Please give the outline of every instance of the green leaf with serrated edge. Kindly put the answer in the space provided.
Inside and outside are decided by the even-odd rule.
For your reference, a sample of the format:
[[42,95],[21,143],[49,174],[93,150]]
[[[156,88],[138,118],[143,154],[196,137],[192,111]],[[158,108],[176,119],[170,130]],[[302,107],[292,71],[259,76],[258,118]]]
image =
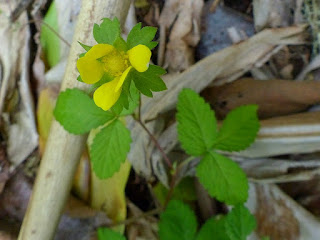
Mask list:
[[130,49],[140,44],[144,45],[151,49],[155,47],[157,44],[156,42],[152,42],[152,41],[154,38],[157,31],[157,28],[148,26],[141,29],[141,23],[137,23],[132,29],[128,35],[127,40],[128,49]]
[[[58,32],[59,32],[58,19],[58,15],[56,5],[54,1],[50,6],[48,11],[45,16],[43,20],[47,25],[43,24],[41,28],[40,41],[50,68],[51,67],[55,66],[60,60],[60,40],[56,33]],[[52,30],[52,29],[56,32],[55,34]]]
[[156,92],[165,90],[167,89],[165,84],[161,78],[160,76],[166,73],[166,71],[160,67],[155,65],[150,65],[147,71],[143,72],[139,72],[134,69],[132,69],[128,75],[128,78],[133,80],[137,89],[143,94],[149,97],[153,97],[152,91]]
[[68,89],[60,94],[57,100],[56,106],[54,110],[54,115],[57,121],[69,132],[75,134],[83,134],[90,131],[90,130],[106,123],[115,117],[109,112],[104,111],[100,108],[96,106],[94,102],[87,94],[82,91],[78,89],[74,88],[75,89]]
[[92,47],[93,46],[89,46],[82,43],[78,41],[78,43],[81,44],[79,45],[85,49],[83,50],[89,51]]
[[[128,83],[128,85],[130,89],[129,91],[122,91],[122,93],[121,93],[125,99],[121,99],[121,95],[120,98],[117,102],[112,108],[111,111],[115,113],[116,115],[121,116],[131,115],[139,105],[140,94],[139,92],[132,81],[126,80],[126,86]],[[128,103],[128,108],[125,108],[124,106],[124,102],[121,101],[127,101]]]
[[249,211],[243,204],[239,204],[241,205],[236,205],[228,214],[226,217],[225,225],[227,234],[228,235],[230,240],[246,240],[248,235],[256,228],[256,222],[254,217]]
[[101,43],[113,45],[113,44],[118,37],[120,37],[121,30],[120,29],[120,23],[118,19],[116,18],[113,19],[113,20],[106,18],[104,18],[102,23],[100,25],[94,24],[93,33],[95,40],[99,43]]
[[103,228],[99,227],[97,232],[98,238],[98,240],[126,240],[126,238],[119,233],[107,228]]
[[257,105],[248,105],[244,106],[241,106],[231,111],[224,120],[215,142],[214,147],[216,149],[228,151],[238,151],[243,150],[250,146],[254,141],[259,130],[260,124],[257,115]]
[[110,177],[119,170],[120,166],[126,159],[127,153],[129,152],[130,148],[131,139],[129,130],[125,127],[123,123],[118,120],[116,120],[111,123],[102,129],[95,137],[90,147],[90,155],[93,169],[96,176],[101,179],[105,179]]
[[177,109],[177,113],[176,118],[178,123],[177,128],[178,134],[178,138],[180,142],[182,147],[189,155],[196,156],[200,156],[204,154],[211,149],[214,143],[217,132],[217,125],[215,116],[208,103],[205,103],[204,99],[191,89],[185,89],[180,92],[178,98]]
[[229,240],[229,238],[227,235],[225,225],[225,218],[224,216],[219,219],[213,218],[211,218],[205,222],[206,223],[202,226],[197,235],[196,240]]
[[228,158],[212,151],[209,151],[204,157],[196,167],[196,174],[200,182],[204,187],[209,192],[210,196],[217,198],[218,200],[226,203],[230,205],[233,205],[245,202],[248,196],[248,181],[245,174],[241,168],[235,162]]
[[180,201],[176,200],[170,201],[165,210],[160,216],[159,227],[159,240],[187,240],[194,239],[196,233],[197,227],[197,222],[196,217],[194,213],[189,206]]

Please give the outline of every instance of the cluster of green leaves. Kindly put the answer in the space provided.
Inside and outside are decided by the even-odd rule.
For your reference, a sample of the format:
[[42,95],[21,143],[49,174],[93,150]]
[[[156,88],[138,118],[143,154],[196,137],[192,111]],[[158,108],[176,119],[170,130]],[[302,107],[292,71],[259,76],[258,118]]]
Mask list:
[[[192,209],[181,201],[177,200],[171,200],[169,203],[165,211],[161,214],[159,224],[159,239],[162,240],[246,240],[247,236],[256,228],[256,223],[255,219],[244,205],[240,204],[233,207],[232,209],[227,215],[223,216],[211,217],[198,231],[198,226],[197,219]],[[106,228],[100,228],[98,231],[98,236],[99,240],[105,240],[109,239],[116,240],[125,240],[126,238],[120,234]]]
[[78,89],[67,89],[66,91],[61,92],[57,100],[56,106],[54,111],[54,115],[57,121],[69,132],[75,134],[85,134],[91,130],[100,127],[100,131],[95,136],[89,150],[93,169],[97,176],[102,179],[111,177],[114,173],[118,171],[121,165],[125,160],[130,148],[131,139],[129,130],[125,126],[119,118],[120,116],[133,113],[134,108],[124,111],[122,111],[120,115],[112,111],[105,111],[96,106],[92,98],[84,92]]
[[247,200],[248,194],[248,181],[244,172],[236,163],[229,158],[217,152],[216,150],[231,151],[238,151],[243,150],[253,143],[259,129],[259,123],[257,115],[257,105],[248,105],[239,107],[231,111],[223,122],[221,127],[218,131],[217,123],[214,112],[210,109],[210,105],[203,100],[197,93],[190,89],[183,89],[179,95],[177,107],[178,135],[179,140],[183,149],[190,155],[202,158],[196,168],[196,174],[200,182],[207,190],[211,196],[230,205],[234,205],[243,203]]
[[[126,42],[121,36],[120,21],[116,18],[112,19],[105,18],[100,25],[95,24],[93,30],[93,35],[98,44],[109,44],[114,46],[117,50],[125,52],[136,46],[141,44],[146,46],[151,50],[159,44],[153,40],[158,29],[149,26],[141,28],[141,23],[136,24],[129,33]],[[166,73],[164,69],[155,65],[150,65],[147,71],[143,72],[139,72],[135,69],[131,69],[122,88],[120,99],[119,98],[117,108],[123,107],[127,109],[129,108],[129,104],[132,97],[131,93],[132,89],[131,85],[134,83],[134,87],[143,94],[149,97],[153,96],[152,92],[156,92],[166,90],[166,86],[160,76]],[[111,76],[107,76],[97,83],[96,82],[95,87],[112,80]],[[80,43],[81,46],[87,51],[89,51],[91,47]],[[81,81],[80,75],[78,79]]]
[[255,218],[251,215],[249,211],[245,206],[241,204],[234,206],[232,210],[227,215],[218,217],[213,217],[206,222],[200,229],[199,231],[197,230],[198,226],[195,214],[189,206],[178,200],[171,200],[169,203],[165,211],[160,215],[159,230],[159,236],[160,240],[169,240],[167,239],[176,240],[245,240],[248,235],[255,229],[256,225]]
[[[118,171],[121,165],[125,161],[126,156],[130,149],[131,138],[130,133],[121,120],[119,120],[120,117],[132,114],[138,105],[141,93],[152,98],[152,92],[165,90],[166,86],[160,76],[164,74],[166,70],[154,65],[150,65],[147,71],[141,73],[133,69],[129,73],[122,87],[122,91],[119,99],[115,105],[108,111],[104,111],[96,106],[90,95],[85,92],[78,89],[68,89],[60,94],[54,111],[54,115],[57,121],[69,132],[75,134],[84,134],[93,129],[99,128],[99,131],[94,138],[89,150],[93,169],[96,175],[102,179],[108,178]],[[145,27],[141,28],[141,22],[134,26],[129,34],[126,42],[121,36],[120,24],[117,18],[112,20],[105,18],[100,25],[95,24],[93,30],[93,34],[97,43],[108,44],[112,45],[119,51],[127,51],[140,44],[145,45],[151,49],[155,47],[157,43],[152,41],[156,33],[156,28],[150,27]],[[93,85],[93,88],[97,88],[102,84],[112,80],[109,75],[105,75],[99,82]],[[88,52],[92,47],[81,43],[79,44]],[[77,80],[82,81],[80,75]],[[80,57],[86,55],[83,52]]]

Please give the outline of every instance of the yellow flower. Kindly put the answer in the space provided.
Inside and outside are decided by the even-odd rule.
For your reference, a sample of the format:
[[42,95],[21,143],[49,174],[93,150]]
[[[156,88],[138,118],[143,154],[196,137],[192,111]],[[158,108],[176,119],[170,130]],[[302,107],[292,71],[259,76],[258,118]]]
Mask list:
[[94,93],[93,97],[95,104],[104,110],[108,110],[116,103],[120,96],[123,84],[132,67],[139,72],[145,72],[148,68],[151,55],[150,49],[144,45],[138,45],[126,52],[121,52],[111,45],[107,44],[97,44],[90,49],[84,56],[78,59],[77,65],[82,81],[88,84],[93,84],[101,80],[101,79],[105,73],[114,78],[112,81],[102,84]]

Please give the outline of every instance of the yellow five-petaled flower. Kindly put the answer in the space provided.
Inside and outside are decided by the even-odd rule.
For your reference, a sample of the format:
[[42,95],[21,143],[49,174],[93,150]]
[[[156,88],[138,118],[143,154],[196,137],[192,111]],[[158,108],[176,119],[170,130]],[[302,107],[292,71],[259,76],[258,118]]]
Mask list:
[[93,97],[95,104],[104,110],[108,110],[116,103],[120,96],[123,84],[128,74],[132,68],[136,69],[139,72],[145,72],[148,68],[151,55],[150,49],[144,45],[138,45],[126,52],[117,50],[114,46],[107,44],[97,44],[92,47],[84,56],[78,59],[77,65],[82,81],[88,84],[93,84],[101,80],[101,79],[105,73],[114,78],[112,81],[102,84],[94,93]]

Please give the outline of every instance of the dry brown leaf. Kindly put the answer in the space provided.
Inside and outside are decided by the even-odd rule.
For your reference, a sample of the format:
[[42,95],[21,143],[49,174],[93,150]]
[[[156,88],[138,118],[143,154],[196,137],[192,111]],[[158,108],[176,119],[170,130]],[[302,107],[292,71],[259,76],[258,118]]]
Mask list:
[[251,212],[255,215],[257,222],[257,228],[254,234],[250,236],[249,240],[256,240],[263,236],[268,236],[273,240],[289,240],[320,239],[320,222],[312,215],[279,189],[276,185],[270,184],[250,184],[250,191],[249,198],[247,205]]
[[1,51],[0,55],[2,72],[1,76],[0,105],[0,113],[1,117],[4,121],[6,133],[1,133],[9,138],[7,139],[8,149],[8,158],[12,165],[16,166],[26,159],[29,154],[38,146],[38,137],[35,124],[33,96],[30,90],[29,75],[29,57],[30,51],[29,47],[30,31],[27,22],[28,20],[25,12],[21,15],[15,24],[10,23],[8,16],[10,12],[9,4],[2,2],[0,6],[2,13],[0,16],[0,31]]
[[320,103],[320,82],[313,81],[293,82],[295,81],[281,80],[278,79],[265,81],[252,79],[253,78],[244,78],[225,85],[206,89],[203,94],[213,107],[219,118],[224,118],[230,110],[242,105],[251,104],[256,104],[259,106],[258,113],[260,118],[268,118],[276,116],[286,115],[303,111],[312,105]]
[[[203,0],[167,0],[165,4],[159,19],[160,29],[160,41],[158,57],[158,64],[169,68],[169,72],[179,72],[185,70],[194,63],[194,57],[193,48],[196,46],[200,39],[200,20],[203,4]],[[170,28],[169,36],[166,35]],[[167,44],[166,43],[167,37],[169,40]]]

